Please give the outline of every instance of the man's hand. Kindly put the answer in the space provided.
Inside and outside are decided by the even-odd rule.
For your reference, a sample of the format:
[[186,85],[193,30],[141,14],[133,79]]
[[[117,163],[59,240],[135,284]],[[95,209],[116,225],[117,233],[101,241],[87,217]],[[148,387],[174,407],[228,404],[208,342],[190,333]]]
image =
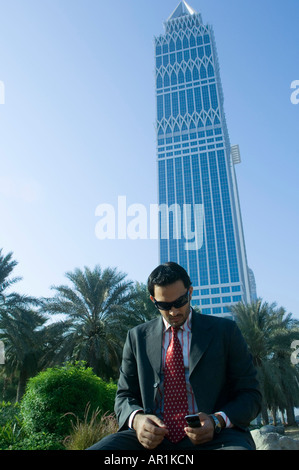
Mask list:
[[184,428],[186,434],[194,445],[204,444],[212,440],[214,436],[214,425],[213,421],[211,417],[205,413],[200,412],[199,415],[201,426],[196,428],[188,427]]
[[147,449],[153,449],[157,447],[163,440],[165,436],[168,432],[166,425],[157,416],[153,415],[148,415],[137,413],[134,418],[133,423],[133,427],[136,432],[137,437],[140,443]]

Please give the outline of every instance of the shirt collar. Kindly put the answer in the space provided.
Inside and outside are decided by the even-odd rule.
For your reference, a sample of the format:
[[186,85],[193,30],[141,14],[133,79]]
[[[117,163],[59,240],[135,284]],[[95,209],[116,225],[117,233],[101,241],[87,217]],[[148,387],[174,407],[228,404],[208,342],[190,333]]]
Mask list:
[[[190,306],[190,312],[188,317],[184,323],[184,324],[178,328],[184,331],[191,331],[192,315],[192,309]],[[171,328],[171,326],[164,317],[162,317],[165,328],[165,332],[166,331]]]

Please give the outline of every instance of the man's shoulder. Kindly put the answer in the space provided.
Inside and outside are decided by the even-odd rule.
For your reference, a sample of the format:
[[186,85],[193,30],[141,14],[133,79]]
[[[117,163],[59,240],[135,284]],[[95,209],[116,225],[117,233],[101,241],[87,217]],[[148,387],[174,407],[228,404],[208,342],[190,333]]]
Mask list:
[[195,323],[197,327],[202,328],[208,329],[212,328],[216,331],[224,330],[228,330],[231,331],[235,326],[235,321],[232,319],[228,317],[223,317],[203,314],[196,312],[193,311],[193,316]]
[[161,323],[161,318],[159,315],[158,317],[140,324],[130,329],[129,332],[132,335],[137,335],[144,334],[151,330],[151,329],[156,327],[160,325]]

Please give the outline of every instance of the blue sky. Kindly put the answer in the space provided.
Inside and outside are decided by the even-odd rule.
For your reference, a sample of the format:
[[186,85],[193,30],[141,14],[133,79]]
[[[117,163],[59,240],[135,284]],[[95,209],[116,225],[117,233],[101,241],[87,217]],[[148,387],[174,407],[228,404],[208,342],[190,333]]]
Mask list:
[[[129,279],[145,282],[149,273],[158,263],[158,240],[100,240],[95,236],[96,206],[105,203],[117,206],[118,196],[126,196],[127,204],[140,203],[146,207],[157,202],[157,179],[155,138],[154,37],[164,32],[163,23],[177,6],[179,0],[116,0],[109,2],[98,0],[0,0],[0,80],[5,86],[5,104],[0,104],[0,245],[6,253],[12,250],[19,265],[15,272],[25,278],[18,285],[18,291],[37,296],[51,295],[50,286],[65,283],[65,272],[78,267],[111,266],[127,273]],[[291,103],[291,82],[299,79],[299,0],[190,0],[190,5],[202,14],[203,21],[213,25],[219,57],[226,115],[231,142],[240,146],[242,163],[236,166],[248,261],[255,274],[258,294],[265,300],[282,306],[299,318],[298,277],[299,258],[298,233],[299,106]]]

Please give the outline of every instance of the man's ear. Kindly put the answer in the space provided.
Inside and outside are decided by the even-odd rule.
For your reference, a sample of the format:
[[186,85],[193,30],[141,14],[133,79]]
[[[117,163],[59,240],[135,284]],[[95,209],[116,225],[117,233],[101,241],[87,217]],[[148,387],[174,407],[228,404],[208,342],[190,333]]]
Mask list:
[[189,291],[190,299],[191,301],[193,290],[193,286],[190,286]]
[[151,294],[150,297],[150,298],[152,302],[154,302],[154,298]]

